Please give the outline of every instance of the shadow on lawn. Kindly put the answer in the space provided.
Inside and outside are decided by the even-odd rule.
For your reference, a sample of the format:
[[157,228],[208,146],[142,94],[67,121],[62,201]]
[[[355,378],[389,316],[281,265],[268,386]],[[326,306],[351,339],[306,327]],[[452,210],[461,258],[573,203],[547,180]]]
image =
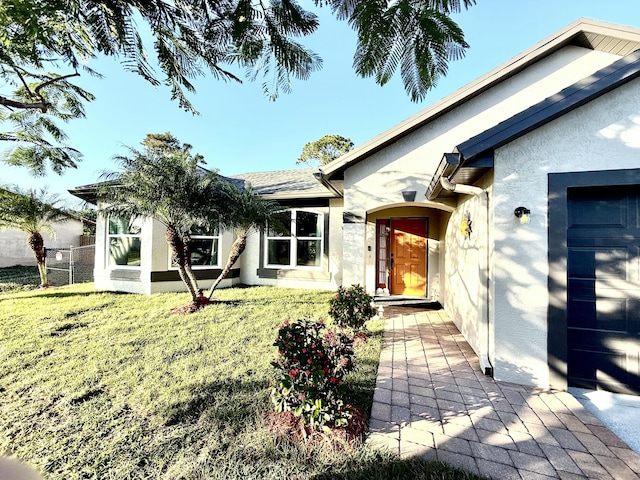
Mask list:
[[[62,290],[56,290],[54,286],[49,288],[41,289],[37,289],[30,291],[23,291],[18,293],[27,293],[39,292],[32,295],[30,298],[57,298],[80,297],[85,297],[98,296],[106,294],[113,295],[136,295],[125,292],[107,292],[98,290],[81,292]],[[0,295],[0,301],[4,300]]]
[[439,461],[428,460],[417,457],[402,459],[386,453],[377,452],[364,461],[359,461],[347,466],[340,465],[340,471],[331,470],[314,476],[309,480],[385,480],[389,479],[402,480],[430,480],[434,479],[449,480],[462,480],[483,479],[483,478],[459,469],[455,469]]
[[222,382],[212,382],[185,387],[189,401],[173,403],[169,406],[164,415],[165,425],[169,426],[196,421],[203,415],[232,427],[243,423],[248,419],[254,419],[257,412],[269,408],[268,399],[268,384],[264,381],[251,380],[245,376],[244,378],[232,379]]

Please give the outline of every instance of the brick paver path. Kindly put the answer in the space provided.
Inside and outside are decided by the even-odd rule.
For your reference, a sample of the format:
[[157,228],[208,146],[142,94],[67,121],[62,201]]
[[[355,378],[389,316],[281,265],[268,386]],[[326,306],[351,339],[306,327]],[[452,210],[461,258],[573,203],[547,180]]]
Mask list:
[[574,479],[585,478],[622,480],[640,478],[640,457],[567,392],[548,391],[494,381],[481,373],[476,355],[443,310],[435,310],[410,313],[411,309],[398,309],[395,316],[387,320],[371,416],[369,443],[378,447],[389,448],[406,457],[418,455],[430,459],[437,459],[472,472],[496,479]]

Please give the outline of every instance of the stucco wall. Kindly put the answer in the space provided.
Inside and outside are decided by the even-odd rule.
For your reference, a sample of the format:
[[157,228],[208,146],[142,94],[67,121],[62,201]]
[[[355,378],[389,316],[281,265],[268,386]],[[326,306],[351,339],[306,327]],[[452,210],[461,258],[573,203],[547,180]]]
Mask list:
[[[445,152],[449,152],[458,144],[555,93],[616,60],[617,56],[576,47],[567,47],[530,67],[525,71],[476,97],[452,111],[444,114],[421,128],[346,170],[344,184],[345,190],[344,205],[345,211],[363,215],[382,206],[402,202],[402,190],[416,190],[416,203],[427,205],[424,195],[440,160]],[[372,259],[362,254],[367,246],[364,228],[345,225],[344,259],[367,263],[351,266],[352,271],[345,271],[345,283],[364,283],[366,272],[373,270]]]
[[[499,149],[495,154],[494,215],[493,228],[495,233],[493,282],[495,335],[495,379],[544,386],[548,386],[547,347],[547,311],[549,300],[547,285],[547,275],[566,275],[566,271],[548,271],[547,217],[548,173],[589,171],[614,170],[640,167],[640,80],[637,79]],[[517,222],[512,210],[521,205],[531,209],[531,223],[523,225]]]
[[[492,174],[487,174],[479,185],[487,192],[481,196],[467,195],[460,195],[455,211],[451,213],[444,236],[444,257],[442,303],[447,313],[477,354],[486,358],[491,347],[492,341],[489,322],[489,299],[487,293],[488,278],[490,274],[491,252],[491,232],[488,228],[487,218],[491,219],[492,191]],[[467,222],[468,217],[471,221],[471,233],[466,236],[461,231],[462,222]]]
[[297,288],[305,288],[335,290],[341,283],[343,273],[342,252],[342,198],[330,199],[328,207],[298,207],[305,210],[316,211],[325,214],[325,227],[329,230],[324,232],[325,250],[322,261],[322,269],[307,269],[303,268],[291,269],[273,269],[269,272],[259,271],[264,263],[264,259],[260,257],[264,254],[264,236],[257,232],[253,232],[248,239],[246,249],[241,258],[241,283],[249,285],[264,285]]
[[[171,262],[168,245],[165,238],[166,227],[159,222],[148,218],[142,223],[141,238],[141,267],[114,267],[109,265],[107,250],[107,234],[106,221],[103,217],[99,217],[96,226],[96,261],[94,269],[94,284],[96,289],[101,289],[143,294],[150,294],[164,292],[188,291],[181,280],[151,281],[152,272],[163,272],[177,270],[170,267]],[[223,232],[220,247],[220,268],[224,266],[235,236],[232,232]],[[223,280],[219,288],[227,287],[240,282],[237,278]],[[198,280],[199,288],[206,289],[210,287],[214,279]],[[196,266],[193,270],[197,273],[199,269]],[[235,268],[241,264],[241,257]]]
[[[10,229],[0,232],[0,267],[8,267],[18,265],[34,265],[35,261],[32,251],[26,243],[26,234],[20,231]],[[52,239],[46,233],[42,232],[45,248],[63,248],[71,246],[80,246],[80,237],[83,231],[82,222],[75,220],[71,220],[67,222],[53,224],[52,227],[56,234],[56,237]]]

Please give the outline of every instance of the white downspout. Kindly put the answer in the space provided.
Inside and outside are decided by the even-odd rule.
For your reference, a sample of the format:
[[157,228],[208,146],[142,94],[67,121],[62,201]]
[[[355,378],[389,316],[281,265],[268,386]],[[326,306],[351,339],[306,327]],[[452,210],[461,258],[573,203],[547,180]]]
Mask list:
[[484,189],[470,185],[458,184],[452,182],[447,178],[443,176],[440,180],[442,187],[447,190],[452,192],[476,196],[485,207],[486,215],[486,240],[484,243],[484,251],[479,254],[479,267],[481,274],[481,278],[484,288],[480,287],[480,295],[478,308],[481,325],[479,329],[478,355],[481,368],[485,375],[493,375],[493,368],[489,359],[489,344],[490,340],[489,323],[489,232],[489,209],[488,194]]

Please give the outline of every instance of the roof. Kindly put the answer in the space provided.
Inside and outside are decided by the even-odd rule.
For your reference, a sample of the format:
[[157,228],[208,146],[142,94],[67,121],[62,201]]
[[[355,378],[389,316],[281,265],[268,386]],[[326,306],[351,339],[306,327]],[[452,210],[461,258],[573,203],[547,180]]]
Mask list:
[[[97,194],[100,187],[108,183],[116,183],[118,180],[106,180],[108,181],[99,182],[82,186],[79,186],[73,189],[69,189],[68,192],[88,203],[97,204]],[[219,174],[219,178],[226,180],[239,188],[244,188],[245,184],[244,179],[223,176]],[[211,171],[201,166],[197,166],[198,172],[203,175]]]
[[322,198],[334,197],[335,195],[321,184],[315,176],[318,171],[317,167],[300,169],[283,170],[262,172],[251,172],[232,176],[232,178],[242,180],[251,185],[258,195],[278,200],[283,199]]
[[444,176],[454,183],[472,184],[493,166],[493,151],[498,148],[575,109],[640,76],[640,49],[631,53],[550,97],[458,145],[453,152],[444,155],[427,190],[426,197],[430,200],[453,195],[441,186],[440,178]]
[[640,29],[587,19],[579,19],[530,48],[446,97],[352,150],[321,169],[327,179],[341,179],[346,169],[370,156],[489,89],[513,76],[535,63],[549,56],[566,46],[572,45],[622,56],[626,55],[640,48]]

